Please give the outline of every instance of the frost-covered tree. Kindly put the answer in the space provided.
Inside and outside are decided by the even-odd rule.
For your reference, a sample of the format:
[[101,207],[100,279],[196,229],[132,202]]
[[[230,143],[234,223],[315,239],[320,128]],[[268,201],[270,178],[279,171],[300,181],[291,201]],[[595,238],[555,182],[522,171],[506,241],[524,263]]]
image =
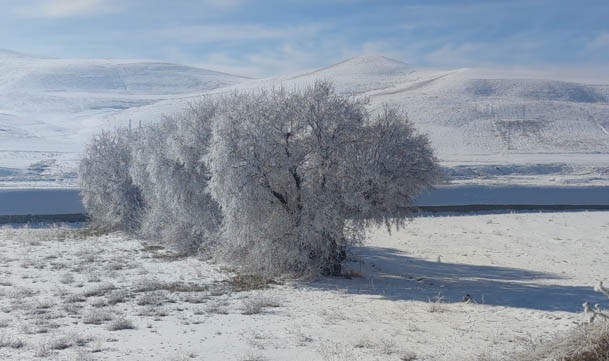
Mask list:
[[210,121],[215,114],[216,106],[212,101],[203,101],[199,104],[191,106],[189,110],[172,117],[167,117],[158,124],[142,129],[132,147],[133,160],[130,173],[136,185],[141,188],[145,204],[139,234],[145,237],[162,240],[182,251],[191,252],[195,250],[209,252],[216,239],[216,235],[220,222],[220,213],[217,204],[207,192],[207,183],[210,176],[202,159],[207,152],[210,135]]
[[304,90],[289,92],[282,89],[222,96],[215,100],[205,100],[182,113],[145,128],[132,131],[122,130],[102,134],[89,145],[81,165],[81,188],[86,209],[96,223],[110,229],[121,229],[148,238],[158,239],[186,251],[197,250],[216,255],[246,270],[271,275],[285,272],[337,274],[345,255],[345,246],[361,240],[365,226],[372,224],[401,225],[407,216],[406,210],[420,191],[436,182],[439,171],[427,138],[416,134],[404,114],[387,107],[374,116],[367,111],[365,102],[337,95],[328,83],[320,82]]
[[138,228],[142,203],[141,192],[134,184],[129,172],[132,165],[132,161],[130,144],[132,140],[131,133],[125,130],[103,132],[92,140],[85,150],[85,156],[82,160],[79,167],[79,177],[81,194],[85,208],[91,219],[92,223],[98,227],[109,230],[123,230],[132,231]]
[[439,171],[427,138],[416,134],[403,113],[388,108],[375,117],[371,117],[363,102],[337,95],[329,83],[319,82],[303,91],[289,92],[282,89],[248,94],[234,94],[221,100],[221,109],[212,124],[212,141],[206,161],[211,174],[209,186],[212,195],[219,203],[223,213],[222,237],[224,256],[253,271],[271,274],[285,272],[334,274],[340,272],[340,263],[344,258],[344,247],[360,238],[364,226],[371,223],[401,224],[406,216],[405,210],[421,189],[431,186],[438,177]]
[[206,191],[209,174],[203,161],[210,137],[210,122],[217,108],[215,103],[206,100],[190,107],[187,111],[165,119],[155,125],[133,130],[120,129],[103,133],[94,139],[87,148],[80,167],[80,184],[85,208],[93,223],[99,227],[111,230],[121,230],[147,238],[163,241],[175,249],[186,252],[201,251],[209,254],[215,241],[221,215],[217,204]]

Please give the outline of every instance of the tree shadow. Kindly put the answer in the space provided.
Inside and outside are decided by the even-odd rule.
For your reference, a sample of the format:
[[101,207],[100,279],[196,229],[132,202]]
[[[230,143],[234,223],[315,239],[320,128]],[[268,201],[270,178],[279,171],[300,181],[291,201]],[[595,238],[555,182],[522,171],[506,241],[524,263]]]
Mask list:
[[366,294],[393,300],[430,301],[440,294],[445,302],[461,302],[466,294],[471,295],[476,302],[488,305],[524,308],[549,311],[581,312],[583,302],[600,303],[608,301],[604,296],[593,291],[592,287],[558,285],[548,284],[548,280],[564,279],[561,275],[507,267],[434,262],[407,256],[395,249],[369,246],[370,247],[355,247],[353,260],[346,263],[344,267],[362,275],[351,279],[337,278],[325,278],[309,284],[310,287],[335,290],[339,289],[345,292],[355,294]]

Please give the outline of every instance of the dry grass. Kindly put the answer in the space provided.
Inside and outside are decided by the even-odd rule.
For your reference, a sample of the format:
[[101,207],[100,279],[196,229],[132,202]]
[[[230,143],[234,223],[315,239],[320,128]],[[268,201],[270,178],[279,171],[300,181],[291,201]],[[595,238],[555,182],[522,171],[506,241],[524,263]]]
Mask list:
[[575,338],[581,340],[583,344],[578,347],[575,351],[565,357],[560,361],[609,361],[609,329],[605,326],[603,330],[588,331],[584,331],[583,338]]
[[195,304],[199,304],[207,302],[210,298],[209,294],[203,293],[185,293],[181,298],[182,301],[188,303]]
[[114,285],[110,283],[104,283],[102,284],[101,284],[86,290],[83,292],[83,296],[87,297],[98,296],[103,296],[111,291],[116,289],[115,285]]
[[266,308],[271,308],[280,307],[280,303],[277,299],[261,294],[255,294],[243,300],[243,309],[242,313],[245,315],[250,315],[262,313]]
[[130,293],[124,290],[115,290],[110,293],[107,296],[106,300],[107,304],[111,305],[115,305],[120,303],[124,303],[128,301],[130,297]]
[[63,301],[66,303],[77,303],[84,302],[87,300],[86,299],[83,295],[76,293],[74,294],[68,294],[63,297]]
[[415,353],[411,352],[407,352],[400,357],[400,361],[415,361],[417,360],[417,356]]
[[21,299],[31,297],[40,293],[40,291],[25,287],[16,287],[8,292],[7,295],[10,298],[17,299]]
[[114,331],[123,330],[134,329],[136,328],[132,321],[129,320],[125,318],[121,317],[121,318],[116,319],[109,323],[107,327],[108,331]]
[[439,313],[447,311],[446,306],[444,303],[444,297],[439,294],[438,295],[433,297],[433,299],[428,300],[428,304],[427,311],[433,313]]
[[142,280],[140,283],[134,286],[134,292],[147,292],[158,291],[181,292],[200,292],[208,290],[208,285],[189,282],[166,282],[154,280]]
[[550,341],[530,347],[527,351],[513,357],[513,359],[523,361],[609,361],[609,322],[595,322],[597,323],[581,325],[574,330],[566,334],[561,335]]
[[107,309],[93,309],[83,316],[82,321],[85,324],[92,324],[99,325],[105,322],[110,321],[114,318],[112,312]]
[[169,315],[169,312],[165,309],[161,307],[153,306],[146,306],[140,308],[137,313],[138,316],[153,317],[155,321],[156,320],[160,319],[161,317],[165,317]]
[[24,347],[26,343],[22,340],[13,336],[5,335],[0,335],[0,348],[7,347],[15,349],[19,349]]
[[168,296],[167,291],[153,291],[145,293],[138,297],[136,301],[137,305],[144,306],[160,306],[168,301]]
[[272,284],[276,284],[276,282],[271,279],[265,278],[261,276],[257,275],[237,275],[231,278],[230,278],[228,282],[232,290],[236,292],[248,291],[266,289]]
[[219,314],[224,315],[229,314],[228,307],[228,303],[224,302],[216,302],[209,304],[205,309],[206,312],[212,314]]

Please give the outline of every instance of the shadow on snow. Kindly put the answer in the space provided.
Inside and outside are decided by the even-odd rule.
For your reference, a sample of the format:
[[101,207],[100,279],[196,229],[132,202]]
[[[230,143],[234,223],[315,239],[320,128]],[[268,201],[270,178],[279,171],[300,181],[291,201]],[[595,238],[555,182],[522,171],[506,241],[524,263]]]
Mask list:
[[363,265],[356,260],[345,263],[346,268],[360,273],[364,276],[347,280],[340,278],[325,278],[315,282],[309,283],[309,287],[325,289],[339,289],[345,292],[355,294],[366,294],[392,300],[405,300],[428,301],[439,295],[443,297],[443,302],[461,302],[465,294],[470,294],[476,302],[488,305],[525,308],[547,311],[555,311],[578,312],[582,310],[582,303],[587,300],[593,303],[606,303],[607,299],[589,287],[545,284],[537,281],[544,280],[557,280],[565,277],[555,274],[508,267],[475,265],[435,262],[407,256],[395,249],[376,247],[356,247],[353,252],[356,259],[361,257]]

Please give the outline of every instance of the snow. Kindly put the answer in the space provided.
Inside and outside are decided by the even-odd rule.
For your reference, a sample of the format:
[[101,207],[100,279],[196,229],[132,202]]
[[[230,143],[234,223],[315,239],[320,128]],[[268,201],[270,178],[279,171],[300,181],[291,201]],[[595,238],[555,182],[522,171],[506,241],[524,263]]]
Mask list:
[[[458,180],[465,183],[584,184],[606,185],[609,166],[609,77],[583,69],[540,69],[488,68],[438,69],[419,68],[381,56],[356,57],[326,67],[265,79],[250,79],[207,70],[151,61],[102,59],[92,60],[43,58],[3,51],[0,58],[0,168],[24,169],[39,161],[63,163],[62,170],[54,174],[55,178],[73,178],[78,157],[88,139],[100,129],[152,123],[167,114],[179,111],[202,96],[277,86],[291,88],[304,86],[318,79],[332,80],[340,93],[370,98],[370,109],[378,109],[384,104],[396,105],[403,108],[420,131],[428,135],[442,164],[448,167],[462,166],[477,168],[481,165],[519,165],[518,172],[506,177],[484,172]],[[551,164],[564,164],[563,170],[550,176],[537,174]]]
[[[109,124],[104,117],[132,108],[155,103],[165,99],[178,98],[237,83],[248,79],[243,77],[180,65],[139,60],[89,59],[54,59],[29,56],[8,51],[0,51],[0,168],[26,169],[32,164],[40,161],[62,163],[66,166],[66,173],[57,173],[58,177],[75,177],[76,161],[88,140],[102,129],[118,126],[125,127],[129,126],[129,118],[123,118],[120,122]],[[138,122],[133,122],[133,126],[139,126]]]
[[[462,166],[475,167],[486,164],[501,165],[520,165],[520,172],[506,178],[483,172],[464,180],[473,183],[517,183],[550,184],[554,182],[566,184],[607,184],[609,140],[605,131],[609,125],[609,80],[594,74],[587,75],[536,69],[420,69],[382,57],[363,57],[348,60],[316,71],[264,80],[241,83],[233,87],[237,89],[253,89],[266,86],[284,86],[288,88],[309,84],[320,78],[333,81],[340,92],[369,98],[371,109],[378,109],[386,103],[404,108],[419,131],[428,135],[441,163],[446,167]],[[556,163],[564,164],[563,171],[548,177],[538,176],[539,170]]]
[[[607,306],[606,298],[592,290],[597,280],[608,279],[609,212],[514,214],[447,217],[418,217],[403,230],[370,229],[369,242],[353,250],[347,267],[352,277],[286,281],[266,289],[238,292],[227,282],[232,275],[221,267],[197,258],[178,258],[163,248],[118,234],[96,236],[79,229],[0,229],[0,310],[0,338],[23,340],[22,348],[0,347],[0,358],[18,360],[47,358],[70,359],[88,357],[119,360],[149,358],[169,360],[195,358],[215,360],[398,360],[415,354],[417,360],[450,360],[510,358],[509,354],[533,342],[544,341],[587,320],[580,308],[585,300]],[[115,331],[108,330],[109,319],[90,324],[95,315],[117,319],[124,317],[137,328]],[[469,293],[476,303],[460,302]],[[53,348],[60,343],[69,345],[63,350]]]

